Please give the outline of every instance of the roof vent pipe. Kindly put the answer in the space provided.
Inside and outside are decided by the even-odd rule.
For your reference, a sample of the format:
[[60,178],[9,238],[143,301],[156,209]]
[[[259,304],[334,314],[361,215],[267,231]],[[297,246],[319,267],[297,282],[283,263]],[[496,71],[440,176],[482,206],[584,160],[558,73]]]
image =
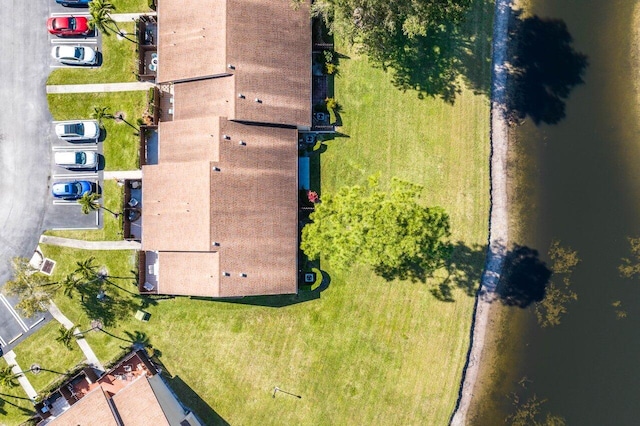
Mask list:
[[228,64],[227,67],[232,70],[235,70],[235,66],[231,64]]
[[224,134],[223,137],[225,140],[229,140],[232,138],[228,135]]

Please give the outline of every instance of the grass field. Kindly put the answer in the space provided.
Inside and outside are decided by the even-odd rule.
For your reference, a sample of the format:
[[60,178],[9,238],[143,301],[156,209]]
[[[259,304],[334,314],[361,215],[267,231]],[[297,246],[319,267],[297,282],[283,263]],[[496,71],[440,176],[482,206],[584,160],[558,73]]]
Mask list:
[[[351,59],[341,59],[334,95],[342,107],[340,132],[345,135],[326,142],[317,152],[312,163],[322,172],[318,183],[322,194],[330,193],[345,185],[362,184],[370,174],[379,173],[383,184],[395,176],[424,185],[424,204],[443,206],[451,216],[452,237],[456,244],[456,272],[447,283],[454,301],[444,302],[432,295],[448,274],[442,272],[430,283],[386,282],[362,266],[340,274],[325,262],[322,266],[330,276],[330,286],[320,294],[304,291],[297,297],[253,298],[224,302],[181,298],[157,300],[144,308],[152,317],[146,324],[133,319],[133,309],[107,329],[117,336],[138,332],[147,336],[170,378],[170,384],[184,403],[209,424],[217,424],[221,418],[231,424],[263,425],[372,424],[445,425],[454,406],[468,342],[474,299],[469,294],[477,286],[483,264],[487,230],[489,183],[489,103],[487,97],[464,89],[453,106],[436,99],[418,99],[416,92],[400,92],[390,84],[390,77],[350,51],[338,49]],[[111,274],[125,276],[134,266],[133,252],[96,252],[97,263],[106,265]],[[43,245],[45,255],[58,261],[56,277],[74,270],[74,261],[86,258],[90,253]],[[87,339],[102,362],[109,360],[122,351],[123,342],[101,333],[89,333]],[[55,302],[72,321],[86,327],[91,319],[76,300],[59,296]],[[22,344],[15,351],[30,360],[35,349]],[[303,397],[299,399],[283,394],[272,397],[274,385]],[[490,28],[491,15],[484,15],[479,25]],[[125,293],[111,289],[115,298],[131,298]]]
[[146,12],[150,12],[151,10],[148,5],[149,4],[148,0],[112,0],[112,3],[115,7],[115,13],[123,13]]
[[[141,117],[147,106],[147,91],[134,91],[132,92],[86,93],[72,94],[48,94],[49,108],[54,120],[64,120],[89,118],[95,107],[108,107],[111,114],[122,111],[126,120],[133,125],[137,126],[136,120]],[[139,146],[139,140],[135,130],[124,122],[118,122],[106,118],[103,122],[106,136],[103,145],[106,170],[134,170],[138,168]]]
[[[51,73],[47,81],[47,85],[76,84],[107,83],[122,82],[132,82],[136,81],[137,64],[136,43],[123,39],[118,39],[114,34],[107,36],[103,34],[102,41],[102,62],[101,66],[96,68],[70,67],[58,68]],[[118,25],[123,31],[132,34],[134,30],[134,23],[123,23]]]

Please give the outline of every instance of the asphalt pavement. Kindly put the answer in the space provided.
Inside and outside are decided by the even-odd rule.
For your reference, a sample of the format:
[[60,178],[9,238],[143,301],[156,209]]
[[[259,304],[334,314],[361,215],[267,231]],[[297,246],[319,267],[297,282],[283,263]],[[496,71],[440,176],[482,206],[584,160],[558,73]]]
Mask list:
[[[28,1],[13,1],[3,4],[3,16],[7,17],[0,26],[0,98],[5,106],[0,117],[0,287],[12,276],[11,259],[18,256],[30,258],[37,246],[40,235],[50,224],[61,218],[67,219],[70,214],[81,214],[78,206],[63,206],[55,205],[50,194],[52,147],[56,139],[47,103],[46,80],[52,69],[50,55],[52,42],[46,29],[46,19],[53,13],[87,14],[86,9],[65,8],[56,4],[54,0],[32,0]],[[21,318],[13,308],[17,301],[10,297],[0,297],[0,342],[7,350],[50,318],[48,314],[40,315],[30,319]]]

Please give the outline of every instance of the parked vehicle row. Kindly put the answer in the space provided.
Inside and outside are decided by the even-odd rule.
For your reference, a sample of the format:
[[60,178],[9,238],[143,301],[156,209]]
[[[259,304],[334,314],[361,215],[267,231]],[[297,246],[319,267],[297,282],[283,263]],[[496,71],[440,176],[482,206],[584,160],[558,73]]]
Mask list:
[[81,7],[88,6],[90,0],[56,0],[56,3],[60,4],[63,6],[79,6]]
[[[75,144],[97,143],[100,135],[100,128],[99,123],[95,120],[71,120],[55,123],[55,133],[59,139]],[[100,156],[95,150],[63,150],[54,152],[54,164],[59,167],[75,172],[88,171],[90,170],[97,171],[99,166],[99,160]],[[94,192],[95,183],[85,180],[67,180],[54,182],[52,188],[52,194],[54,198],[64,200],[76,200],[82,197],[86,193]]]

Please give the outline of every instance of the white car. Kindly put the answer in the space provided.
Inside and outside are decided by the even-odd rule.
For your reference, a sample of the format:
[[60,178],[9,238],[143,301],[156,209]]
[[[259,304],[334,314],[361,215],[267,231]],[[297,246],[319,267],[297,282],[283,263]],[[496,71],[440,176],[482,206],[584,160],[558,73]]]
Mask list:
[[98,154],[94,151],[60,151],[54,153],[54,160],[56,165],[62,167],[72,170],[98,169]]
[[93,65],[97,63],[98,56],[95,50],[87,46],[75,45],[57,45],[52,48],[51,56],[56,60],[62,63],[72,65]]
[[55,131],[58,138],[72,142],[81,141],[92,141],[97,142],[100,132],[100,128],[98,122],[95,120],[76,120],[74,121],[60,122],[55,124]]

